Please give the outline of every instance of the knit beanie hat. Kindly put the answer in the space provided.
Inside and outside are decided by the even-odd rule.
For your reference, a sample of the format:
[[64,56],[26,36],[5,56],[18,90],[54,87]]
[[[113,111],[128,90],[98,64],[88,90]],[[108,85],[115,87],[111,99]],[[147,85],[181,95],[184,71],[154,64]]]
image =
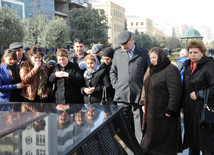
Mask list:
[[95,54],[99,53],[102,49],[102,46],[99,44],[94,44],[92,47],[92,53]]
[[108,47],[104,49],[102,53],[102,56],[107,56],[113,59],[114,52],[113,48],[109,47]]

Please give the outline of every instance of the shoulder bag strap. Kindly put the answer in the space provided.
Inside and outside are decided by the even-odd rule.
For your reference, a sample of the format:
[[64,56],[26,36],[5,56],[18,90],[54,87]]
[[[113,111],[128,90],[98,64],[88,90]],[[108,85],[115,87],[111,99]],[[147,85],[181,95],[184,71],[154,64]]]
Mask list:
[[208,106],[208,102],[209,94],[209,88],[205,91],[204,96],[204,105],[205,107]]

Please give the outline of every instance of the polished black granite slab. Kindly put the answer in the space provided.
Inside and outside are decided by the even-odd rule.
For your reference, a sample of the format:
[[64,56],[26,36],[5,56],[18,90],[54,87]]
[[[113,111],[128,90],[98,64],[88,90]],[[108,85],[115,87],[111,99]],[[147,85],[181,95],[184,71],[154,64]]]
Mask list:
[[[135,148],[137,144],[132,134],[130,137],[130,131],[127,127],[122,114],[123,107],[115,105],[99,105],[77,104],[65,104],[43,103],[10,103],[12,106],[12,112],[5,111],[1,111],[0,114],[7,114],[12,116],[10,120],[10,126],[12,123],[13,129],[9,128],[4,129],[0,127],[1,132],[3,136],[0,140],[0,154],[7,152],[26,155],[32,155],[37,154],[44,155],[51,154],[49,155],[76,154],[94,154],[92,155],[101,154],[121,154],[119,155],[127,154],[124,149],[124,146],[120,144],[120,134],[122,133],[127,141],[127,145],[130,145],[130,149],[138,152],[142,151],[138,148]],[[2,118],[2,123],[6,125],[8,121]],[[8,133],[4,131],[8,129]],[[7,103],[0,103],[2,105]]]

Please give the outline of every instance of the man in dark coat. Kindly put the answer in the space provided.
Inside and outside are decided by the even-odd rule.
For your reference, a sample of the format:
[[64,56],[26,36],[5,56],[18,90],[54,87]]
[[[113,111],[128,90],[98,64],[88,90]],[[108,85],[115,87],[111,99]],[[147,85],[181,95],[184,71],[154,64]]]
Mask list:
[[83,73],[85,69],[85,65],[84,58],[89,54],[85,52],[84,51],[85,47],[84,42],[82,39],[75,39],[74,41],[74,45],[73,47],[75,52],[71,53],[69,59],[69,61],[73,63],[77,63],[79,66],[79,67],[82,71]]
[[117,39],[118,44],[122,47],[115,51],[115,53],[110,73],[111,84],[115,90],[114,102],[117,102],[118,105],[123,105],[125,106],[124,111],[125,117],[127,118],[130,125],[134,132],[134,122],[133,118],[132,107],[135,111],[138,107],[139,101],[140,100],[143,83],[143,78],[146,71],[150,63],[150,59],[148,55],[148,51],[144,48],[141,47],[134,43],[134,39],[132,37],[131,32],[127,31],[122,31],[119,35]]
[[24,52],[23,45],[22,44],[18,42],[15,42],[11,44],[10,43],[9,48],[10,50],[14,50],[16,52],[17,58],[17,62],[20,67],[20,64],[24,61],[28,61],[29,60],[29,56],[27,56]]

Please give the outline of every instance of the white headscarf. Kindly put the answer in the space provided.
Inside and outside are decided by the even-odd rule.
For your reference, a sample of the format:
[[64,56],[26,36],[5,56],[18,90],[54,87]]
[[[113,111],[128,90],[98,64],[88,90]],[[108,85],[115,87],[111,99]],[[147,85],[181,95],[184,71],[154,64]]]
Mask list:
[[97,55],[92,54],[95,59],[95,66],[93,70],[90,70],[87,66],[86,64],[86,71],[84,73],[84,78],[89,79],[91,79],[93,74],[94,73],[98,71],[100,67],[100,63],[97,57],[95,56]]

